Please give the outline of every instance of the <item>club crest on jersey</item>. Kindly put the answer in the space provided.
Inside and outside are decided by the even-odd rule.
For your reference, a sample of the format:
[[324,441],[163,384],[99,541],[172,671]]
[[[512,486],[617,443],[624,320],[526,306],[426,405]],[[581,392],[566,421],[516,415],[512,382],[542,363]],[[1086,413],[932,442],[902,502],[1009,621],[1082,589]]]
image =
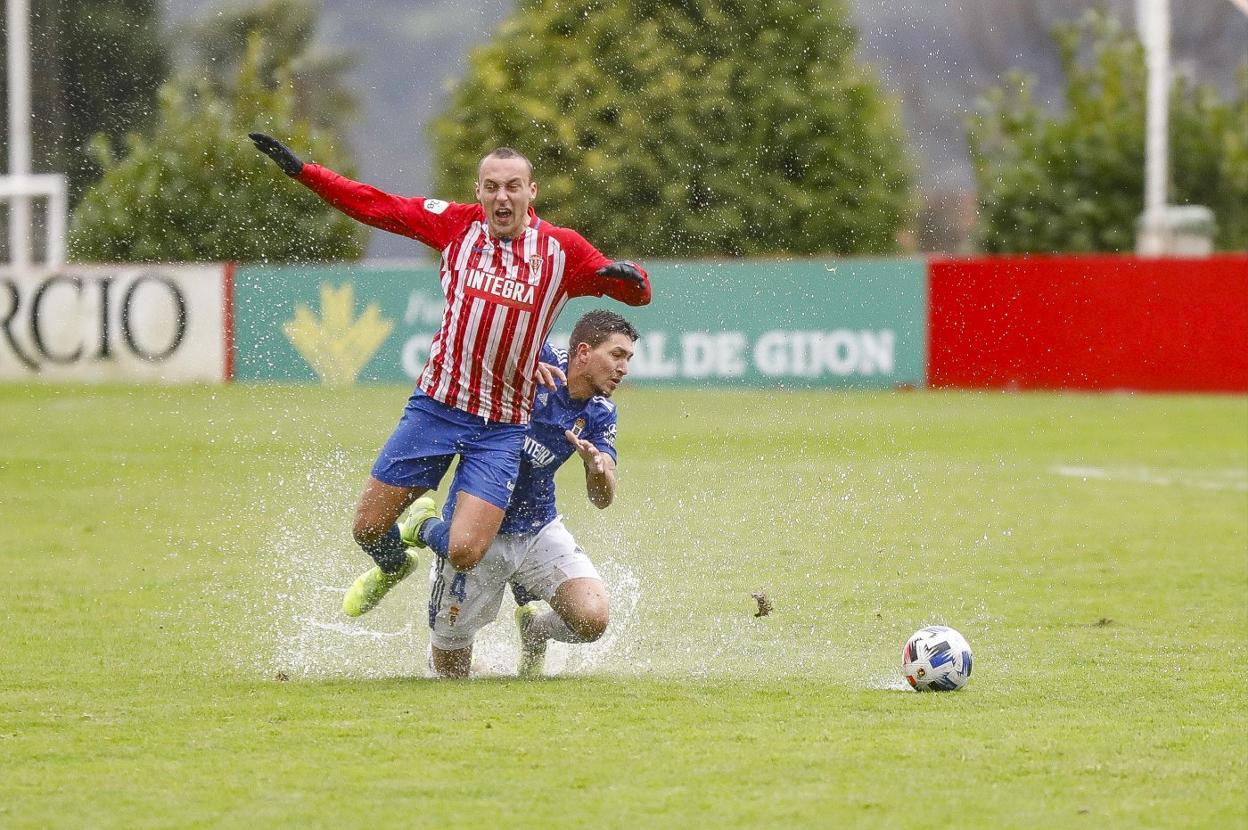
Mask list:
[[536,395],[538,406],[544,406],[547,404],[549,397],[549,392],[540,392]]
[[582,417],[578,417],[574,422],[571,431],[575,437],[580,437],[586,425],[586,420]]
[[540,255],[534,255],[529,258],[528,265],[529,269],[528,282],[531,285],[535,285],[540,282],[543,259]]

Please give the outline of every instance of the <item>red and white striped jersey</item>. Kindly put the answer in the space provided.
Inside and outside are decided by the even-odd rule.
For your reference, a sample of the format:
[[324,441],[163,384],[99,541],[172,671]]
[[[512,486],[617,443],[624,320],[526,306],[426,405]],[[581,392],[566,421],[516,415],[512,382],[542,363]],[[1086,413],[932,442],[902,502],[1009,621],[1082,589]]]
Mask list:
[[306,164],[297,179],[336,208],[361,222],[418,240],[441,253],[441,281],[447,307],[417,385],[433,399],[493,422],[527,424],[535,392],[535,371],[542,346],[569,297],[606,295],[633,306],[646,305],[652,296],[649,278],[643,271],[643,283],[595,275],[609,260],[576,232],[541,221],[530,207],[528,228],[508,241],[491,236],[481,204],[461,204],[417,197],[399,197],[341,176],[319,165]]

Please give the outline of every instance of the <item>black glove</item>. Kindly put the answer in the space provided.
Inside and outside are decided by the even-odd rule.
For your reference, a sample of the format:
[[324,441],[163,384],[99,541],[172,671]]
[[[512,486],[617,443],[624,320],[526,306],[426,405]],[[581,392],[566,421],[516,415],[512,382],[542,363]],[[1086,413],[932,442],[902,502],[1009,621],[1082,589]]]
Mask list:
[[288,176],[295,177],[302,171],[304,164],[289,148],[272,137],[262,133],[254,132],[249,135],[257,149],[269,156]]
[[617,278],[637,283],[639,285],[645,285],[645,280],[641,271],[638,266],[631,262],[625,261],[615,261],[597,270],[596,275],[600,277]]

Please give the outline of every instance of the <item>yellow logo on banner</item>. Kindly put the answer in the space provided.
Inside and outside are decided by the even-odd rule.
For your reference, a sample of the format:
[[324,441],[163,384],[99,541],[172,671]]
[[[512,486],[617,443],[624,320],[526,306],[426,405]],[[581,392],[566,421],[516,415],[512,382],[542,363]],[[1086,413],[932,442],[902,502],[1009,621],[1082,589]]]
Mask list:
[[283,331],[290,342],[326,385],[352,385],[361,370],[388,336],[393,327],[393,322],[383,319],[376,303],[369,304],[360,317],[354,318],[354,285],[347,283],[336,289],[328,283],[321,283],[321,311],[319,320],[307,305],[296,304],[294,319],[283,324]]

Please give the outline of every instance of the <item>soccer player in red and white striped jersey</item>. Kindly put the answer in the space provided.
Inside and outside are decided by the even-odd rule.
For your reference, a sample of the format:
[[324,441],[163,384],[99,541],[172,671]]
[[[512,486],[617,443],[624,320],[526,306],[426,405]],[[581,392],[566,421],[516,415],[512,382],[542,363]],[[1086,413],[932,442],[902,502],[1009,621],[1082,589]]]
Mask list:
[[608,260],[577,232],[541,221],[531,206],[538,192],[529,161],[511,148],[501,148],[484,157],[479,165],[475,204],[457,204],[434,199],[396,196],[341,176],[319,165],[302,163],[284,144],[257,132],[250,137],[287,174],[348,215],[366,224],[416,239],[441,253],[441,283],[447,302],[442,324],[403,417],[380,454],[357,507],[354,538],[379,566],[358,579],[343,605],[353,617],[370,609],[409,572],[415,561],[400,541],[395,523],[406,507],[438,483],[456,454],[466,482],[458,497],[451,529],[448,559],[463,571],[476,565],[492,541],[503,518],[519,464],[520,449],[533,402],[540,351],[567,299],[579,296],[608,296],[631,305],[646,305],[652,296],[648,275],[636,263]]

